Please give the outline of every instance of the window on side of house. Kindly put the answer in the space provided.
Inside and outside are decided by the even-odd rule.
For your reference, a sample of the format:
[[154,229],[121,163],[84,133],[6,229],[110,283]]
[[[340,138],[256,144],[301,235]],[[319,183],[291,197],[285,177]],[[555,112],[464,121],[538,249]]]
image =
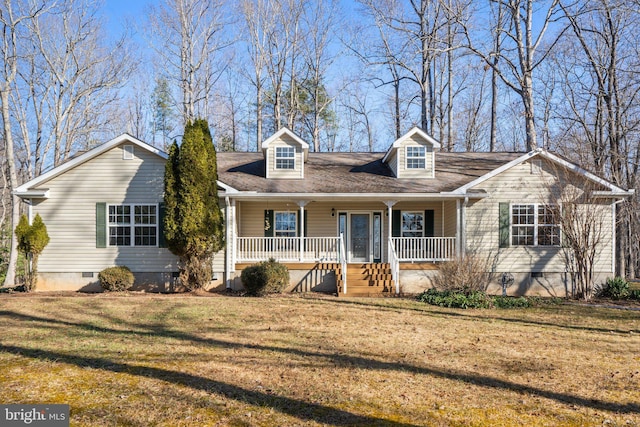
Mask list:
[[408,212],[402,211],[402,237],[424,237],[424,212]]
[[512,245],[517,246],[560,246],[560,228],[557,217],[557,212],[554,206],[548,206],[541,204],[513,204],[511,207],[511,231]]
[[297,237],[297,212],[275,212],[275,220],[274,237]]
[[295,147],[276,147],[275,156],[275,169],[295,169]]
[[109,246],[157,246],[158,224],[157,205],[108,205],[108,220]]
[[426,159],[425,161],[426,153],[426,148],[423,146],[410,146],[406,148],[406,169],[425,169],[426,165]]

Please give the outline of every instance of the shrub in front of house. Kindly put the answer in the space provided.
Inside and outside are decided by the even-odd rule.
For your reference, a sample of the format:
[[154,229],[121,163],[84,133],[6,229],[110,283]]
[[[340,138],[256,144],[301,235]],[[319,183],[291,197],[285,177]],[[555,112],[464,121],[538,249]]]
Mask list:
[[114,267],[110,267],[103,270],[97,275],[101,286],[105,291],[118,292],[124,291],[132,287],[135,279],[133,274],[129,268],[125,266],[118,266]]
[[288,269],[285,265],[279,263],[272,258],[267,261],[247,267],[241,272],[241,281],[248,295],[258,296],[262,296],[267,294],[278,293],[282,292],[289,283],[290,277]]
[[494,296],[492,299],[493,305],[494,307],[503,309],[518,308],[527,308],[532,306],[532,302],[528,298],[524,297]]
[[629,284],[624,278],[620,277],[616,277],[607,279],[605,283],[597,287],[596,288],[595,296],[603,298],[620,299],[624,299],[629,297],[630,291]]
[[479,257],[471,254],[468,254],[463,257],[457,259],[453,261],[444,263],[440,265],[438,274],[434,276],[433,281],[436,289],[442,290],[453,291],[465,294],[471,294],[478,291],[485,292],[489,283],[489,275],[486,273],[487,269],[486,262]]
[[470,308],[490,308],[492,304],[491,298],[481,291],[472,291],[465,293],[454,290],[438,290],[434,288],[431,288],[419,295],[418,300],[427,304],[451,308],[461,308],[465,309]]

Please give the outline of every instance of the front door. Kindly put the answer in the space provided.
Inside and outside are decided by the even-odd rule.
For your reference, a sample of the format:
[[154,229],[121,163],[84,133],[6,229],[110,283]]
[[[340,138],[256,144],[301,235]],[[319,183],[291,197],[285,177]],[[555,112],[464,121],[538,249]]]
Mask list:
[[349,242],[350,262],[370,262],[370,214],[364,214],[352,213],[350,216],[350,237]]

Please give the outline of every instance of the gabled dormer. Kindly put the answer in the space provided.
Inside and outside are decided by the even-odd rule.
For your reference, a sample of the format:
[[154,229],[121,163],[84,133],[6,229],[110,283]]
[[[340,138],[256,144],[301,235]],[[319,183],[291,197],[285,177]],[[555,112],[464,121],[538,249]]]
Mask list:
[[407,133],[396,140],[388,150],[383,158],[383,162],[389,166],[397,178],[434,178],[435,162],[434,151],[440,148],[440,144],[434,139],[418,128],[414,127]]
[[304,178],[304,163],[308,156],[309,145],[287,128],[283,128],[263,142],[262,146],[265,162],[265,168],[266,178],[285,179],[300,179]]

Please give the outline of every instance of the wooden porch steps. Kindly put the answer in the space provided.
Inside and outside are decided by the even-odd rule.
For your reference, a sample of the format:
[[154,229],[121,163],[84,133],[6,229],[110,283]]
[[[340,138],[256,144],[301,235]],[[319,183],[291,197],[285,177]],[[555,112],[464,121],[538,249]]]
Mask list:
[[359,264],[347,264],[347,292],[345,295],[340,269],[336,270],[336,277],[338,296],[363,296],[372,297],[377,296],[390,295],[395,293],[395,284],[392,278],[390,265],[387,263],[367,263]]

